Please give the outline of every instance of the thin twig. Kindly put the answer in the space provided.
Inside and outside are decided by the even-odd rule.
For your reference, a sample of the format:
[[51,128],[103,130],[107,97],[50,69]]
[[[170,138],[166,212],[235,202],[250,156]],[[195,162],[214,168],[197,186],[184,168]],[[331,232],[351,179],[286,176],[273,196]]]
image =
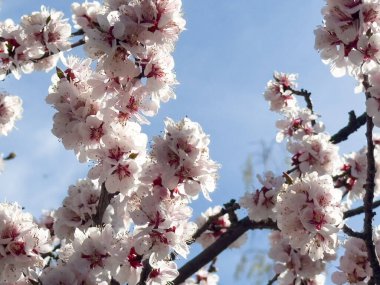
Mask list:
[[[193,244],[210,226],[213,222],[214,222],[219,218],[226,214],[228,214],[230,220],[233,225],[237,222],[237,216],[235,212],[235,210],[236,210],[240,209],[240,205],[233,199],[231,199],[230,202],[224,204],[224,208],[218,213],[214,215],[209,217],[205,224],[204,224],[195,232],[191,238],[191,239],[186,242],[189,245]],[[173,261],[177,258],[178,254],[178,253],[174,251],[173,250],[168,257],[168,261]]]
[[193,243],[194,243],[196,239],[200,237],[209,227],[209,226],[219,218],[228,213],[234,212],[235,210],[240,209],[240,205],[234,200],[232,199],[231,201],[225,204],[224,203],[224,208],[218,213],[214,215],[209,217],[205,224],[204,224],[196,231],[192,237],[193,238],[186,243],[189,245]]
[[84,30],[82,29],[80,29],[76,31],[71,33],[71,37],[80,36],[80,35],[84,35]]
[[[299,90],[295,90],[291,88],[287,88],[295,95],[304,97],[304,99],[306,103],[307,108],[312,112],[310,113],[314,113],[313,108],[312,102],[311,99],[311,92],[308,91],[304,89]],[[315,124],[315,121],[312,121],[313,125]]]
[[347,140],[350,135],[355,132],[362,126],[366,123],[366,114],[365,112],[357,118],[354,111],[350,111],[349,114],[349,121],[346,127],[345,127],[340,130],[330,138],[330,142],[334,143],[332,144],[337,144],[343,141]]
[[344,225],[342,229],[344,233],[351,237],[354,237],[362,239],[364,238],[364,234],[361,232],[357,232],[352,229],[346,225]]
[[11,160],[15,158],[16,156],[17,155],[13,152],[12,152],[7,155],[9,156],[4,157],[3,160]]
[[[46,58],[51,56],[55,54],[57,54],[49,51],[48,52],[44,52],[46,53],[39,58],[35,59],[30,59],[31,61],[35,63]],[[68,50],[85,44],[85,40],[84,39],[80,39],[80,40],[70,45],[70,48]]]
[[274,284],[277,280],[280,274],[276,274],[273,278],[269,280],[267,284],[270,285]]
[[[364,213],[364,206],[361,206],[354,209],[348,210],[344,212],[343,219],[346,219],[360,214]],[[380,206],[380,200],[373,202],[372,209],[374,209]]]
[[218,239],[212,244],[191,260],[179,269],[179,275],[173,282],[174,285],[177,285],[182,283],[188,278],[195,273],[201,268],[210,262],[247,231],[257,229],[277,229],[276,223],[270,220],[267,221],[257,222],[250,221],[247,216],[232,227]]
[[208,272],[211,273],[216,272],[217,270],[216,266],[215,265],[217,261],[217,257],[215,257],[212,261],[210,265],[209,264]]

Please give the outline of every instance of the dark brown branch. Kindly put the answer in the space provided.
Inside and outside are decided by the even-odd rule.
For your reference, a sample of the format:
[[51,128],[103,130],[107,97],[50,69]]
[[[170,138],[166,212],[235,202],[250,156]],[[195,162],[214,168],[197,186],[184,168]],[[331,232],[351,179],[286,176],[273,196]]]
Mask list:
[[46,253],[42,253],[40,254],[43,259],[49,256],[50,257],[56,259],[57,259],[56,251],[61,248],[61,243],[60,243],[55,246],[54,247],[51,251]]
[[[295,95],[304,97],[304,99],[306,103],[307,108],[312,112],[310,113],[314,113],[313,108],[313,107],[311,99],[311,92],[308,91],[304,89],[299,90],[295,90],[291,88],[288,89]],[[314,122],[313,125],[315,124],[315,121],[311,121]]]
[[83,29],[80,29],[76,31],[71,33],[71,37],[80,36],[80,35],[84,35],[84,33]]
[[366,113],[364,112],[361,116],[357,117],[354,111],[350,111],[349,114],[349,121],[346,127],[343,128],[333,135],[330,140],[333,144],[337,144],[343,141],[347,140],[350,135],[355,132],[362,126],[366,123]]
[[[50,51],[46,52],[44,52],[46,53],[39,58],[35,59],[30,59],[31,61],[35,63],[46,58],[51,56],[57,53],[49,52]],[[80,40],[72,44],[71,44],[69,49],[71,49],[85,44],[85,40],[84,39],[80,39]]]
[[346,225],[344,225],[342,229],[344,233],[351,237],[359,238],[362,239],[364,238],[364,234],[360,232],[357,232],[353,230],[349,227]]
[[217,269],[215,265],[217,261],[217,257],[215,257],[212,261],[210,265],[209,264],[208,272],[213,273],[213,272],[217,272]]
[[241,236],[247,231],[251,229],[277,229],[276,223],[270,220],[262,222],[256,222],[250,221],[248,217],[246,217],[233,226],[217,240],[212,244],[191,260],[179,269],[179,275],[173,282],[173,284],[181,284],[188,278],[195,273],[204,266],[210,262]]
[[118,194],[119,193],[109,193],[106,188],[104,183],[102,183],[101,187],[101,191],[97,208],[97,212],[96,213],[92,218],[94,226],[102,226],[102,222],[104,214],[106,210],[106,209],[110,203],[112,198]]
[[269,280],[267,284],[270,285],[274,284],[277,280],[280,274],[276,274],[273,278]]
[[140,275],[140,281],[136,284],[139,285],[145,285],[150,273],[152,269],[152,268],[149,262],[149,259],[146,259],[143,263],[143,269]]
[[236,201],[232,199],[231,201],[225,204],[224,203],[224,208],[218,213],[214,215],[209,217],[205,224],[200,227],[194,234],[192,237],[192,239],[187,242],[187,244],[191,244],[205,232],[213,222],[214,222],[219,218],[228,213],[228,214],[233,212],[238,209],[240,209],[240,205],[236,203]]
[[[367,149],[367,176],[365,188],[366,190],[365,195],[363,199],[364,207],[364,223],[363,228],[364,240],[366,245],[368,256],[369,261],[373,271],[373,278],[376,284],[380,284],[380,266],[378,258],[376,252],[375,246],[373,238],[373,224],[372,224],[374,215],[373,208],[374,191],[375,187],[375,182],[376,168],[374,154],[374,148],[373,137],[372,139],[374,125],[373,121],[371,117],[367,115],[366,118],[366,127]],[[367,90],[369,86],[367,76],[364,76],[363,85],[365,88]],[[366,93],[366,99],[368,100],[371,96],[368,91]]]
[[[360,214],[364,213],[364,206],[361,206],[354,209],[348,210],[344,212],[343,219],[346,219]],[[380,206],[380,200],[373,202],[372,209],[374,209]]]
[[[195,242],[197,238],[198,238],[209,228],[212,223],[216,221],[219,217],[221,217],[227,213],[232,224],[236,223],[238,219],[236,214],[235,211],[236,210],[240,209],[240,205],[233,199],[231,199],[230,202],[224,204],[224,208],[218,213],[214,215],[209,217],[205,224],[200,227],[193,235],[191,239],[187,241],[187,244],[190,245]],[[168,260],[173,261],[177,258],[178,254],[178,253],[174,251],[169,254]]]
[[17,155],[13,152],[12,152],[7,155],[9,156],[4,157],[3,160],[11,160],[15,158],[16,156]]

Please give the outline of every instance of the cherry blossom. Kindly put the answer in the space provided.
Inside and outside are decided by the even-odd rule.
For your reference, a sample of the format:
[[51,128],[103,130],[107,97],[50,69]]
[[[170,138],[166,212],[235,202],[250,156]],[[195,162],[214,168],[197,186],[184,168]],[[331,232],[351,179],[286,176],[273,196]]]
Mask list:
[[[332,276],[332,281],[336,284],[368,284],[369,279],[372,275],[372,269],[368,260],[367,249],[363,240],[355,237],[350,237],[345,241],[344,245],[345,251],[344,255],[340,258],[340,262],[339,271],[334,272]],[[377,229],[374,238],[376,249],[377,254],[379,254],[379,229]]]
[[[17,204],[0,203],[0,284],[101,284],[120,283],[157,285],[173,282],[183,270],[177,270],[176,257],[189,257],[191,243],[197,241],[205,248],[229,239],[230,233],[243,233],[228,247],[238,247],[246,240],[245,229],[272,228],[270,256],[275,262],[274,271],[279,284],[325,284],[325,265],[336,257],[339,245],[344,243],[345,253],[341,258],[339,267],[332,277],[335,284],[366,284],[373,275],[364,240],[351,237],[340,243],[338,236],[353,200],[363,197],[367,183],[367,148],[340,157],[338,147],[324,130],[324,126],[311,106],[310,93],[304,90],[296,90],[298,74],[275,72],[264,92],[269,108],[283,116],[277,123],[277,142],[286,141],[292,167],[279,176],[268,170],[258,178],[261,185],[253,192],[246,193],[238,203],[249,212],[245,219],[230,209],[224,214],[222,206],[209,207],[196,221],[192,223],[193,210],[190,204],[201,193],[208,200],[215,189],[220,166],[210,158],[210,139],[199,124],[186,118],[177,122],[167,117],[162,135],[153,138],[151,148],[147,149],[148,139],[142,125],[151,123],[149,118],[157,114],[161,104],[177,97],[173,89],[177,83],[173,50],[180,34],[185,28],[181,0],[106,0],[72,4],[74,31],[63,13],[42,6],[40,11],[23,16],[18,24],[9,19],[0,23],[0,80],[12,73],[19,80],[21,74],[39,70],[49,71],[56,66],[46,100],[55,110],[52,132],[68,150],[73,150],[79,161],[90,163],[88,177],[69,187],[68,194],[57,209],[46,211],[39,224]],[[324,20],[315,32],[315,45],[324,63],[329,64],[332,74],[337,77],[348,74],[357,80],[366,96],[366,111],[376,126],[380,126],[380,4],[378,0],[327,0],[322,12]],[[0,134],[7,135],[22,116],[21,98],[1,93],[0,98]],[[199,267],[193,278],[189,278],[181,284],[211,285],[220,282],[213,263],[209,270]],[[87,58],[83,59],[63,53],[82,44]],[[379,168],[379,137],[374,136],[376,167]],[[305,97],[307,108],[301,108],[295,96]],[[375,247],[378,252],[379,232],[378,228],[374,234]],[[3,169],[4,159],[0,156],[0,173]],[[375,185],[380,184],[379,173],[375,177]],[[71,42],[76,36],[82,36],[78,42]],[[378,194],[380,187],[376,186],[374,195]]]
[[149,274],[147,282],[148,285],[158,285],[165,284],[175,279],[178,275],[177,267],[175,263],[173,262],[158,261],[156,265],[154,265],[150,273]]
[[209,192],[215,191],[217,172],[219,165],[210,159],[208,146],[210,141],[208,137],[203,131],[199,124],[186,118],[176,123],[170,119],[166,119],[165,124],[166,129],[163,137],[155,137],[152,155],[156,160],[158,164],[166,168],[166,170],[162,177],[162,185],[171,190],[176,188],[182,193],[194,198],[198,197],[198,194],[201,190],[206,199],[210,199]]
[[288,142],[288,149],[292,155],[292,165],[301,173],[316,171],[320,174],[335,173],[337,169],[340,159],[338,152],[338,147],[330,142],[330,136],[324,133],[320,133],[318,134],[305,137],[300,141]]
[[[39,12],[34,12],[29,15],[24,15],[21,20],[21,25],[16,25],[10,18],[0,24],[1,48],[0,59],[1,57],[0,79],[4,79],[7,74],[12,73],[18,80],[21,76],[21,72],[25,73],[29,73],[35,70],[43,70],[47,71],[53,68],[56,64],[59,58],[58,53],[70,49],[71,45],[69,41],[71,34],[71,26],[67,21],[67,19],[63,19],[63,13],[52,10],[48,10],[44,5]],[[46,57],[48,55],[52,56]]]
[[49,252],[51,249],[49,231],[38,227],[31,214],[23,212],[20,206],[16,204],[0,203],[0,234],[1,238],[0,255],[0,276],[1,282],[15,282],[24,276],[28,274],[28,269],[32,269],[37,268],[41,269],[44,265],[41,254]]
[[4,94],[0,94],[0,134],[6,136],[14,127],[16,121],[21,119],[23,110],[22,105],[22,99],[17,96],[12,96],[2,93]]
[[74,233],[73,247],[74,253],[70,256],[67,264],[79,274],[91,279],[99,283],[102,282],[109,282],[111,279],[111,272],[114,272],[118,264],[113,258],[114,250],[114,243],[112,227],[109,225],[102,229],[92,227],[83,232],[77,228]]
[[258,175],[259,182],[263,185],[261,189],[257,189],[256,191],[252,193],[248,192],[241,198],[239,202],[241,206],[248,209],[248,215],[251,220],[255,221],[259,221],[269,219],[276,220],[275,206],[277,198],[276,198],[282,185],[285,180],[281,177],[276,177],[273,172],[269,171],[264,174],[264,178]]
[[325,175],[319,176],[315,171],[298,180],[298,178],[285,190],[280,192],[278,198],[276,207],[277,211],[277,224],[282,233],[289,238],[289,242],[292,248],[299,250],[302,255],[308,254],[313,261],[321,259],[327,254],[331,255],[335,253],[338,245],[337,240],[337,233],[339,229],[343,214],[340,206],[341,192],[334,188],[331,176]]
[[279,130],[279,131],[276,137],[276,142],[281,142],[285,138],[289,139],[302,140],[303,136],[307,135],[308,136],[321,132],[325,129],[321,122],[317,123],[315,121],[318,117],[317,115],[313,114],[309,109],[305,108],[303,109],[299,108],[295,108],[283,113],[285,118],[281,119],[276,122],[276,126]]
[[324,284],[324,279],[316,276],[324,276],[325,266],[326,264],[324,260],[319,260],[313,261],[307,254],[305,255],[301,254],[298,250],[292,248],[289,243],[289,239],[278,231],[274,231],[269,235],[271,246],[268,256],[276,262],[274,268],[275,273],[279,275],[278,280],[279,284],[287,285],[292,284],[310,284],[307,282],[316,282],[312,284]]
[[189,278],[181,285],[193,285],[197,284],[202,285],[217,285],[219,282],[219,276],[214,272],[210,272],[204,268],[202,268],[195,274],[194,278]]
[[295,74],[288,74],[276,72],[274,74],[274,80],[270,80],[267,84],[267,87],[264,93],[264,98],[269,102],[270,106],[270,110],[278,112],[282,112],[285,110],[294,108],[296,106],[296,102],[293,95],[292,89],[296,87],[295,81],[299,76]]
[[73,185],[68,188],[68,197],[65,198],[62,204],[62,207],[58,208],[54,214],[54,232],[60,239],[73,239],[74,233],[76,229],[85,230],[91,226],[93,222],[92,219],[96,212],[100,194],[100,187],[89,180],[79,180],[75,186]]

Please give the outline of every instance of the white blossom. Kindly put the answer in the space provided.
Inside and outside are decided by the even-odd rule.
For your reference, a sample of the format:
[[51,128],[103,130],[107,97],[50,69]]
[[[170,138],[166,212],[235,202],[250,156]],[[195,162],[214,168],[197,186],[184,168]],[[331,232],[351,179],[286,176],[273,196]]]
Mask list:
[[23,110],[22,105],[22,99],[17,96],[12,96],[2,93],[4,94],[0,94],[0,134],[5,136],[14,128],[15,122],[16,121],[21,119]]
[[296,179],[292,185],[282,191],[278,197],[276,208],[277,210],[277,224],[282,233],[289,238],[289,242],[292,248],[299,250],[302,255],[308,254],[313,261],[321,259],[327,254],[331,255],[336,253],[337,244],[337,235],[343,215],[342,211],[340,207],[341,191],[334,188],[333,182],[331,176],[327,175],[320,176],[315,172],[306,175],[301,179]]

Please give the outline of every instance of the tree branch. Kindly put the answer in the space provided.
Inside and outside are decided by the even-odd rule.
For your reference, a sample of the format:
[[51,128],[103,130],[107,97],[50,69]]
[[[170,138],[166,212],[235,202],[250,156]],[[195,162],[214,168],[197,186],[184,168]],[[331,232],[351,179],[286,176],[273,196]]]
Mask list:
[[80,35],[84,35],[84,30],[82,29],[80,29],[76,31],[71,33],[71,37],[80,36]]
[[12,152],[7,155],[9,156],[4,157],[3,160],[11,160],[15,158],[16,156],[17,155],[13,152]]
[[365,112],[357,118],[355,113],[353,110],[348,113],[349,115],[349,121],[346,127],[343,128],[333,135],[330,140],[333,144],[337,144],[348,139],[349,135],[350,135],[355,132],[362,126],[366,123],[366,114]]
[[228,213],[234,212],[235,210],[240,209],[240,205],[234,200],[232,199],[230,202],[226,203],[220,212],[214,215],[209,217],[205,224],[200,227],[193,235],[191,240],[186,243],[189,245],[193,243],[194,243],[196,239],[200,237],[209,227],[209,226],[219,218]]
[[109,193],[106,188],[104,183],[102,183],[101,187],[101,191],[97,208],[97,212],[96,213],[92,218],[94,226],[102,226],[102,222],[104,214],[106,210],[106,209],[110,203],[111,199],[119,193]]
[[274,284],[277,280],[280,274],[276,274],[273,278],[269,280],[267,284],[270,285]]
[[[374,154],[374,145],[372,136],[374,125],[373,121],[371,117],[367,115],[366,118],[366,122],[367,154],[367,176],[365,188],[366,190],[365,195],[363,199],[364,207],[364,223],[363,228],[364,240],[367,248],[368,258],[373,271],[373,278],[376,284],[380,284],[380,266],[376,252],[373,237],[373,223],[372,225],[374,214],[373,209],[373,205],[375,182],[375,178],[376,170]],[[368,82],[368,77],[364,75],[363,86],[368,90],[369,85]],[[367,90],[366,92],[366,99],[368,100],[371,96]]]
[[[291,88],[288,89],[295,95],[304,97],[304,99],[306,103],[307,108],[312,112],[310,113],[314,113],[313,108],[312,102],[311,99],[311,92],[308,91],[304,89],[299,90],[295,90]],[[315,125],[315,120],[314,123]]]
[[110,284],[111,285],[120,285],[120,283],[114,279],[112,277]]
[[210,262],[241,236],[247,231],[251,229],[277,229],[276,223],[270,220],[262,222],[256,222],[250,221],[248,217],[246,217],[239,221],[236,225],[232,227],[217,240],[212,244],[191,260],[179,269],[179,275],[173,282],[174,285],[177,285],[182,283],[188,278],[195,273],[201,268]]
[[[357,208],[345,211],[343,215],[343,219],[346,219],[360,214],[364,213],[364,206],[359,206],[361,207],[357,207]],[[373,202],[372,209],[374,209],[380,206],[380,200]]]
[[213,272],[217,272],[217,269],[215,265],[217,261],[217,257],[215,257],[212,261],[210,265],[209,264],[208,272],[213,273]]
[[[39,58],[35,59],[31,59],[29,60],[35,63],[46,58],[51,56],[57,53],[49,52],[50,51],[46,52],[44,52],[46,53]],[[76,42],[71,44],[69,49],[68,50],[85,44],[85,40],[84,39],[80,39],[80,40]]]
[[152,268],[149,262],[149,259],[146,259],[143,263],[143,269],[140,275],[140,281],[136,284],[139,285],[145,285],[150,273]]
[[351,237],[360,238],[360,239],[364,239],[364,234],[360,232],[357,232],[351,229],[351,228],[346,225],[344,225],[342,229],[344,233]]

